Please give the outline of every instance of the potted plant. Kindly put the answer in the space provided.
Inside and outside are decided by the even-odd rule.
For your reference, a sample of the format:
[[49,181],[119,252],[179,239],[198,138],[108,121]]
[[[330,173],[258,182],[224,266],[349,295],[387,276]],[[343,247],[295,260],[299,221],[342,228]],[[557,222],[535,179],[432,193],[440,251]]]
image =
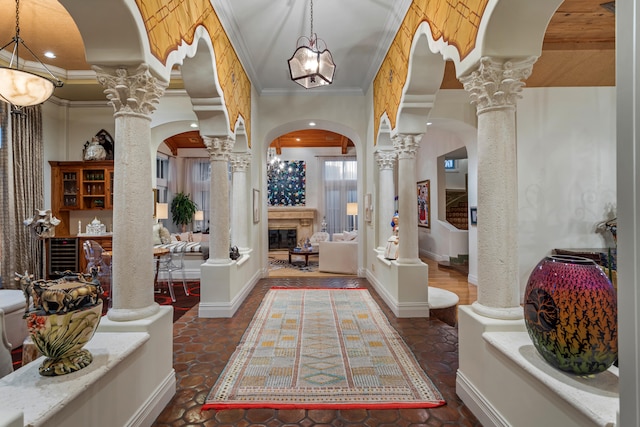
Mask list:
[[185,232],[187,224],[191,223],[197,210],[197,204],[190,198],[190,194],[186,194],[182,192],[178,192],[174,197],[171,203],[171,211],[173,223],[182,228],[182,232]]

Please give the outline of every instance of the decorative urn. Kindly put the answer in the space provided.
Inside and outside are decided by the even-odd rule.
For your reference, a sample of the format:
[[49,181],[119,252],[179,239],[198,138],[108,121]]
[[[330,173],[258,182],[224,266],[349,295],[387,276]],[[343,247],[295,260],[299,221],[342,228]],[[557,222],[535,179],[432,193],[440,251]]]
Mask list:
[[27,308],[24,315],[31,338],[34,344],[46,358],[39,368],[39,373],[44,376],[56,376],[68,374],[82,369],[90,364],[94,357],[83,347],[93,336],[100,321],[103,301],[98,296],[103,292],[97,277],[97,271],[90,275],[65,271],[61,279],[53,280],[33,280],[33,276],[26,274],[17,276],[27,301]]
[[595,374],[607,370],[617,359],[618,346],[617,325],[617,306],[616,293],[608,277],[595,262],[587,258],[557,255],[546,257],[540,261],[531,274],[525,290],[524,303],[524,311],[526,327],[536,349],[548,363],[561,370],[581,375]]

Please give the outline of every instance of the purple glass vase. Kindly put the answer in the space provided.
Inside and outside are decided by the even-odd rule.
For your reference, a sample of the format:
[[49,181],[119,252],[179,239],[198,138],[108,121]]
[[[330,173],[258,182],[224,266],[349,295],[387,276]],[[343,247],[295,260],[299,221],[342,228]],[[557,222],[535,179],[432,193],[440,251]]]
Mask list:
[[606,370],[616,361],[618,349],[617,332],[617,298],[613,285],[599,266],[592,260],[580,257],[559,255],[546,257],[535,267],[530,276],[525,290],[524,305],[525,325],[535,347],[545,360],[558,369],[582,375],[598,373]]

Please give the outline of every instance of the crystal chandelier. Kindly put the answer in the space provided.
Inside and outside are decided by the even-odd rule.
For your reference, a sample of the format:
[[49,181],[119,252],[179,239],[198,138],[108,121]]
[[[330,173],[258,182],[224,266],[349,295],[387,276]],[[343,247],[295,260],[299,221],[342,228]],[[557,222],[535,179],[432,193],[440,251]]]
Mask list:
[[318,39],[313,30],[313,0],[311,0],[310,16],[311,24],[311,28],[310,37],[301,36],[296,43],[296,49],[293,55],[288,61],[291,79],[307,89],[330,84],[332,84],[335,67],[331,53],[327,48],[324,40]]
[[269,176],[275,173],[279,173],[285,169],[285,163],[277,155],[275,147],[269,147],[267,153],[267,172]]
[[[52,95],[55,88],[63,86],[63,82],[53,75],[50,71],[25,43],[20,36],[19,17],[19,0],[16,0],[16,26],[15,35],[11,40],[0,49],[1,52],[13,44],[11,56],[8,66],[0,66],[0,99],[12,105],[13,112],[20,111],[21,107],[35,105],[43,103]],[[50,76],[50,78],[19,69],[19,50],[22,45]]]

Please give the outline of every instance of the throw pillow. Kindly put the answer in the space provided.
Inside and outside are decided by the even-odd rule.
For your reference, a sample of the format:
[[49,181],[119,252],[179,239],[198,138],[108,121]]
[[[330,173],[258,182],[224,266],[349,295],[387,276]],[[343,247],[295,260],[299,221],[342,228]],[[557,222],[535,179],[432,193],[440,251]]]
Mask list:
[[153,225],[152,233],[153,239],[153,245],[158,245],[162,244],[161,238],[160,235],[160,229],[162,228],[162,224],[157,223]]
[[162,226],[161,225],[160,234],[160,239],[162,244],[167,244],[171,242],[171,235],[168,229]]
[[355,240],[357,236],[357,232],[355,231],[350,232],[346,231],[344,231],[344,240],[346,241],[350,241]]

